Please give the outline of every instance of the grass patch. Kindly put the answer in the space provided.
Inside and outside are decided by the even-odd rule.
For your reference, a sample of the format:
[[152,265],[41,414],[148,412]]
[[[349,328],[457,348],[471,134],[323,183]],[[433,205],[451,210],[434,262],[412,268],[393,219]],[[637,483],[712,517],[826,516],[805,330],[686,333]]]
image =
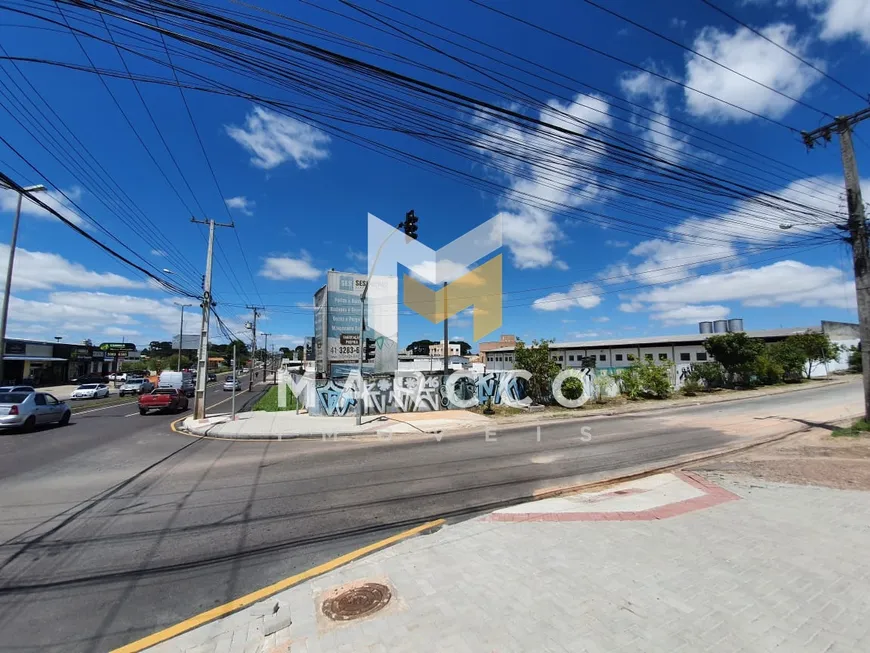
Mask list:
[[870,432],[870,422],[863,419],[860,419],[852,424],[851,426],[834,430],[831,434],[832,437],[859,437],[864,432]]
[[266,393],[255,405],[253,408],[254,411],[259,411],[274,412],[286,410],[296,410],[296,402],[295,397],[289,388],[285,387],[287,399],[286,408],[282,408],[278,406],[278,401],[279,397],[278,390],[279,386],[272,386]]

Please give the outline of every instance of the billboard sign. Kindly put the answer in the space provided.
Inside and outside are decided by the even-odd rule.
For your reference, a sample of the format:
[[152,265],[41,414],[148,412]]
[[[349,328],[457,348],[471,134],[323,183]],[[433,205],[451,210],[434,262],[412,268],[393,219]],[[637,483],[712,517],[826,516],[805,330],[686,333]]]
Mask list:
[[[191,335],[186,333],[182,338],[182,350],[197,350],[199,347],[199,340],[200,336],[196,334]],[[172,349],[175,350],[179,349],[179,335],[174,335],[172,341]]]
[[135,350],[137,346],[133,343],[103,343],[99,345],[99,349],[103,351],[118,351]]
[[324,339],[325,337],[326,323],[327,286],[324,286],[315,293],[313,313],[314,313],[314,328],[315,370],[317,374],[325,374],[328,368],[327,353],[327,348]]

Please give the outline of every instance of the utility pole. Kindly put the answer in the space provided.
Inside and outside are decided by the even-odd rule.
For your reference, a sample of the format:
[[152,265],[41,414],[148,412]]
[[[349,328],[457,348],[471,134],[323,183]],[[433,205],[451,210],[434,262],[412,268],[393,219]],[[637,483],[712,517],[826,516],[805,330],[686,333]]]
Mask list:
[[174,301],[173,304],[181,308],[181,317],[179,335],[178,358],[177,367],[177,371],[181,371],[181,365],[183,342],[183,334],[184,312],[185,307],[190,307],[194,304],[180,304]]
[[273,369],[273,385],[277,385],[277,360],[275,357],[275,345],[273,342],[272,349],[272,361],[271,361]]
[[253,320],[249,327],[252,331],[252,359],[253,361],[251,369],[249,371],[249,392],[253,392],[253,384],[254,372],[256,364],[256,348],[257,334],[256,330],[257,320],[260,310],[265,310],[265,308],[251,305],[246,305],[246,308],[253,311]]
[[207,224],[209,228],[206,269],[203,279],[203,295],[201,304],[202,312],[197,365],[197,374],[194,405],[194,419],[205,419],[205,400],[207,376],[209,326],[210,311],[213,304],[211,292],[213,252],[214,246],[214,234],[216,226],[234,228],[234,223],[226,224],[216,223],[213,219],[205,220],[190,219],[193,223],[202,224]]
[[236,365],[237,367],[236,358],[236,349],[237,345],[234,341],[233,346],[232,373],[232,377],[233,381],[232,386],[231,419],[235,420],[235,398],[237,377],[236,374]]
[[448,326],[448,321],[447,312],[448,308],[447,297],[447,282],[445,281],[443,285],[443,307],[444,319],[443,324],[444,338],[443,361],[443,374],[445,378],[449,375],[449,362],[448,355],[449,349]]
[[26,194],[45,191],[45,186],[39,185],[18,188],[17,208],[12,226],[12,230],[9,247],[9,253],[5,281],[5,286],[0,317],[0,384],[5,383],[4,368],[5,345],[8,310],[16,249],[23,195]]
[[268,353],[268,337],[273,334],[264,332],[264,352],[263,361],[264,383],[266,380],[267,369]]
[[853,114],[836,118],[833,122],[812,131],[801,132],[804,142],[810,150],[819,140],[830,142],[833,133],[838,133],[845,181],[848,212],[848,229],[850,234],[847,240],[852,247],[862,361],[865,419],[870,419],[870,251],[868,251],[868,238],[864,207],[860,186],[860,180],[852,142],[852,130],[853,126],[870,117],[870,108],[866,108]]

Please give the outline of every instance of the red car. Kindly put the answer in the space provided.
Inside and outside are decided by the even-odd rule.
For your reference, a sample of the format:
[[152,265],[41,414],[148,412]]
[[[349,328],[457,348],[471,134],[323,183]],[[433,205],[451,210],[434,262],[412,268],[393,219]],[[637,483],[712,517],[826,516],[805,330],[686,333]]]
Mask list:
[[180,412],[188,409],[189,401],[187,397],[182,390],[171,388],[158,388],[149,394],[141,395],[138,401],[140,415],[145,415],[150,410],[157,410],[173,412]]

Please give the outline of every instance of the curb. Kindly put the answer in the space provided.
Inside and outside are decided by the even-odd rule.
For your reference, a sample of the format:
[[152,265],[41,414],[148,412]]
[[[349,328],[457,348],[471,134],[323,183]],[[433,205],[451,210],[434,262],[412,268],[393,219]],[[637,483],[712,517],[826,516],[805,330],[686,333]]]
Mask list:
[[277,593],[338,568],[363,557],[418,535],[431,534],[445,525],[446,520],[437,518],[337,557],[322,564],[245,595],[239,598],[201,613],[165,629],[113,650],[111,653],[137,653],[178,636],[213,621],[248,607]]
[[587,411],[584,415],[523,420],[494,420],[494,424],[499,427],[509,427],[529,425],[533,426],[557,423],[565,423],[598,417],[611,417],[686,408],[724,403],[757,399],[819,389],[823,387],[828,387],[848,384],[851,380],[836,380],[827,382],[825,386],[817,386],[812,384],[797,386],[792,389],[782,389],[777,391],[749,396],[729,396],[703,401],[687,401],[675,404],[643,406],[628,404],[630,410],[610,410],[604,407]]

